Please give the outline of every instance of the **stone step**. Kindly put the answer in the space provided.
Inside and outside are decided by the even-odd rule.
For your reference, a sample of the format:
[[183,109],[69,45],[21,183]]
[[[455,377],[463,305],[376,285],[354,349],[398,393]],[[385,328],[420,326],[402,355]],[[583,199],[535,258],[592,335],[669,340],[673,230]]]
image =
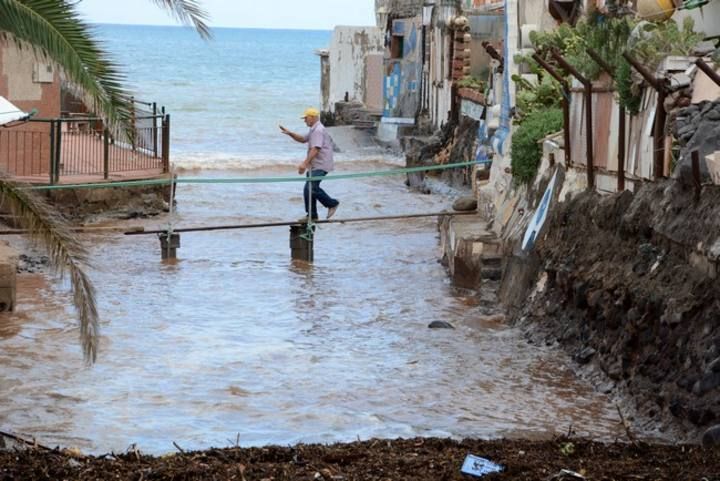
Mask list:
[[356,120],[352,122],[353,126],[358,129],[372,129],[376,127],[377,126],[376,122],[372,121],[364,120]]
[[485,257],[485,255],[482,259],[482,263],[483,267],[501,267],[503,262],[503,257],[501,256],[489,256]]
[[483,266],[481,269],[481,278],[484,280],[501,280],[503,273],[503,269],[499,267],[487,267]]

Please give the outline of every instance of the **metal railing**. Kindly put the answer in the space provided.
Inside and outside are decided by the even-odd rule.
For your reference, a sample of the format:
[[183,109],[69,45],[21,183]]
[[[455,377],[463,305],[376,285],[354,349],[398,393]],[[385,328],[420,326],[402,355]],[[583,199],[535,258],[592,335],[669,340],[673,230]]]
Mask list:
[[1,128],[0,133],[0,169],[10,175],[20,177],[29,177],[44,176],[49,173],[49,160],[52,155],[52,141],[49,135],[49,130],[45,129],[21,130],[10,128]]
[[21,125],[0,129],[0,169],[12,176],[27,178],[42,177],[52,184],[59,183],[61,178],[66,176],[110,179],[111,175],[138,177],[149,174],[169,173],[170,115],[150,104],[156,113],[136,110],[130,129],[109,129],[100,118],[78,114],[71,114],[55,119],[33,119]]

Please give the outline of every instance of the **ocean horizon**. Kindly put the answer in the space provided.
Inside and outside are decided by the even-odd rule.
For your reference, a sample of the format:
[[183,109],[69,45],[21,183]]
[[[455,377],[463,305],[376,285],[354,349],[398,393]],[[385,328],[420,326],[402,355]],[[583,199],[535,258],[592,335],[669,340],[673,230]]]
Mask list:
[[92,24],[100,41],[127,78],[126,84],[138,100],[157,103],[158,107],[164,106],[171,117],[171,159],[180,167],[249,169],[289,164],[303,157],[303,148],[278,131],[281,124],[299,133],[307,129],[300,117],[306,107],[320,107],[320,59],[314,52],[329,45],[332,31],[247,28],[213,28],[213,39],[205,41],[189,26],[155,26],[108,24]]
[[[194,26],[174,24],[163,25],[155,24],[139,24],[119,23],[97,22],[87,22],[87,24],[93,27],[101,27],[105,26],[114,27],[152,27],[167,28],[186,29],[195,32]],[[227,30],[263,30],[286,31],[313,32],[323,32],[332,33],[333,29],[313,29],[291,28],[263,27],[243,27],[221,26],[211,26],[210,29],[211,33],[218,29]]]

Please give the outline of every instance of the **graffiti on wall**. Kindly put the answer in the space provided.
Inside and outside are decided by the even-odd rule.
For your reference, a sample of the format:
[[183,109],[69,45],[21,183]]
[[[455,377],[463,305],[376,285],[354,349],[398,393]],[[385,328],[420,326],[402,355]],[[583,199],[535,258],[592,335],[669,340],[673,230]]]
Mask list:
[[393,117],[399,102],[400,94],[400,89],[402,81],[401,67],[399,62],[394,62],[391,73],[385,77],[384,88],[384,110],[383,115],[387,117]]
[[392,22],[391,32],[393,37],[390,42],[391,58],[386,60],[385,69],[384,94],[384,116],[390,118],[401,118],[406,119],[415,117],[419,104],[420,77],[421,71],[421,41],[420,26],[421,18],[411,18],[397,19]]

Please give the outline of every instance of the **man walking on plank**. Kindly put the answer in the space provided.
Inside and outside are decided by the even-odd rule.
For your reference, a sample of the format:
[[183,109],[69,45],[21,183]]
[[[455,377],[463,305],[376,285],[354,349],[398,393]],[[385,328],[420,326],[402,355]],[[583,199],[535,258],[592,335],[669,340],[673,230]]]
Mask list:
[[[299,175],[306,174],[307,177],[317,178],[325,176],[334,169],[333,144],[330,136],[323,124],[319,121],[320,113],[316,108],[307,108],[302,117],[310,130],[305,136],[293,132],[280,125],[279,127],[282,133],[287,135],[297,142],[309,144],[305,160],[297,166]],[[327,215],[328,220],[334,215],[339,205],[339,201],[330,197],[320,186],[321,180],[307,181],[303,191],[305,210],[308,216],[312,215],[313,220],[318,220],[317,205],[318,200],[327,210]],[[312,188],[312,196],[309,195]]]

